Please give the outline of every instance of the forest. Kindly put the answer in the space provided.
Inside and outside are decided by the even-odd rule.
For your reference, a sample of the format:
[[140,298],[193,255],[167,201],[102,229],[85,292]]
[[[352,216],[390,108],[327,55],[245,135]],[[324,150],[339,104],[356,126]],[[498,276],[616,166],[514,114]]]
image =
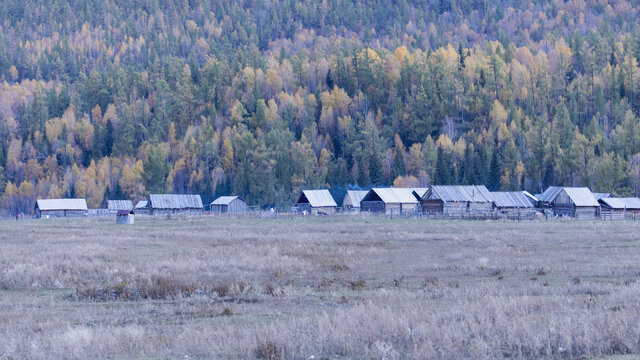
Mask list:
[[640,195],[640,44],[639,3],[627,0],[506,0],[353,0],[177,0],[3,0],[0,4],[0,192],[5,213],[31,213],[36,198],[85,197],[91,207],[100,207],[106,199],[141,199],[150,193],[198,193],[207,202],[220,195],[235,194],[260,207],[286,208],[301,189],[327,187],[334,192],[374,186],[425,186],[429,184],[485,184],[490,190],[526,190],[538,194],[548,185],[585,186],[619,196]]

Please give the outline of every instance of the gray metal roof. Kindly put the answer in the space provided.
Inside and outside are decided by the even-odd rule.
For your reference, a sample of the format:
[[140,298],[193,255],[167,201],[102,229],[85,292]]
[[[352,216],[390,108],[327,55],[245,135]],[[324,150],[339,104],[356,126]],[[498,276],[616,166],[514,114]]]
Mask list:
[[144,200],[140,200],[142,201],[138,201],[138,202],[135,206],[136,209],[142,208],[146,208],[148,203],[148,201]]
[[640,209],[640,198],[632,197],[630,198],[604,198],[600,199],[600,202],[613,209]]
[[210,205],[226,205],[230,204],[233,200],[237,199],[243,200],[237,196],[221,196],[213,201]]
[[348,198],[350,202],[350,204],[354,207],[360,207],[360,203],[361,201],[368,192],[367,190],[348,190],[343,201],[342,207],[343,206],[345,206],[345,202]]
[[549,186],[543,193],[538,196],[537,195],[538,200],[545,203],[549,203],[553,201],[562,190],[564,188],[555,186]]
[[384,203],[389,204],[418,204],[418,200],[413,194],[414,189],[410,188],[374,188],[369,191],[369,193],[362,199],[369,198],[372,194],[376,194]]
[[61,210],[88,210],[87,204],[85,199],[69,198],[71,199],[40,199],[36,201],[36,207],[42,211]]
[[592,193],[595,199],[598,200],[605,198],[611,198],[611,194],[609,193]]
[[148,206],[154,209],[204,209],[200,195],[186,194],[149,194]]
[[133,205],[132,201],[128,200],[108,200],[107,203],[107,209],[112,210],[131,210],[133,209]]
[[303,196],[307,201],[312,207],[337,207],[336,203],[329,191],[330,190],[324,189],[319,190],[303,190],[298,200],[298,203],[304,203]]
[[539,198],[539,201],[547,203],[553,202],[558,195],[564,190],[567,194],[573,203],[577,206],[599,206],[599,204],[591,192],[589,188],[585,187],[548,187],[544,192]]
[[492,199],[496,207],[501,208],[530,208],[534,207],[531,198],[522,191],[516,191],[514,192],[491,192]]
[[435,200],[441,200],[445,202],[492,202],[492,198],[490,193],[487,188],[483,185],[432,185],[427,193],[423,197],[424,199]]

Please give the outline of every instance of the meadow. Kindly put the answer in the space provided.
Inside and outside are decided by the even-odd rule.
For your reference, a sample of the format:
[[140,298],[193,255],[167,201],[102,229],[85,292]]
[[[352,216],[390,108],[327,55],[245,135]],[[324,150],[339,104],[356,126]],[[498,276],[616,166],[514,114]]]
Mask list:
[[385,359],[608,358],[635,358],[640,352],[640,222],[560,221],[448,221],[442,220],[315,217],[270,220],[198,217],[181,219],[141,218],[133,226],[118,226],[110,219],[0,221],[0,359],[237,358],[280,359],[365,358]]

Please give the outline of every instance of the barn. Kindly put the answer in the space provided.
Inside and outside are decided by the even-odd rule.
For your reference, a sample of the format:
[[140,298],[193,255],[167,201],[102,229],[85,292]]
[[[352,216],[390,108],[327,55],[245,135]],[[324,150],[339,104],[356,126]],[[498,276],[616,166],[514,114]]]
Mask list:
[[131,225],[134,224],[134,211],[132,210],[119,210],[116,215],[116,223],[119,224]]
[[147,208],[149,208],[152,215],[165,214],[203,214],[203,204],[200,195],[184,194],[150,194],[147,203]]
[[114,214],[118,212],[118,211],[127,210],[133,210],[133,205],[132,201],[128,200],[107,200],[107,209],[109,213]]
[[598,218],[600,215],[600,205],[593,195],[589,188],[583,187],[555,187],[553,186],[548,188],[542,193],[538,199],[537,207],[544,209],[548,209],[553,215],[561,217],[567,217],[589,219]]
[[151,209],[148,208],[148,201],[146,200],[142,200],[137,202],[134,208],[135,211],[137,215],[144,214],[148,215],[151,213]]
[[599,202],[601,206],[601,218],[604,220],[614,220],[633,219],[640,218],[640,198],[633,197],[629,198],[613,198],[609,197],[600,199]]
[[360,211],[360,202],[368,192],[367,190],[348,190],[343,200],[342,205],[342,211],[345,212],[350,212],[348,211],[355,212]]
[[536,214],[535,206],[537,199],[525,191],[516,191],[512,192],[490,192],[494,205],[494,209],[498,214],[505,215],[508,217],[530,217]]
[[418,210],[419,201],[414,194],[414,189],[410,188],[373,188],[364,196],[361,202],[361,211],[390,214],[411,214],[417,212]]
[[492,198],[487,188],[482,185],[432,185],[421,199],[421,206],[423,213],[441,213],[450,216],[461,216],[469,214],[475,216],[490,216],[493,210],[493,203]]
[[88,217],[88,207],[85,199],[40,199],[36,201],[34,209],[34,217],[37,218],[64,217]]
[[300,195],[296,203],[296,207],[301,211],[305,211],[310,214],[335,214],[336,212],[337,205],[328,189],[322,189],[320,190],[303,190]]
[[248,203],[241,198],[237,196],[221,196],[213,201],[210,205],[210,211],[213,213],[227,213],[234,214],[245,213],[249,211]]

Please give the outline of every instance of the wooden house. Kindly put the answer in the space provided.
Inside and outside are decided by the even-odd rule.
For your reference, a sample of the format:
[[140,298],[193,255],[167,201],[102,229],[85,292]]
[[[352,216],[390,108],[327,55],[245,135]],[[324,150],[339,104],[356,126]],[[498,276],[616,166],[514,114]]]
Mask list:
[[524,191],[516,191],[512,192],[490,192],[494,207],[494,211],[498,214],[505,215],[508,217],[529,217],[534,215],[536,211],[535,206],[537,199],[532,195]]
[[489,216],[493,210],[493,203],[492,198],[488,190],[485,186],[468,185],[464,186],[460,185],[432,185],[421,199],[421,209],[423,213],[441,213],[450,216],[462,216],[466,215],[481,216]]
[[133,204],[131,200],[107,200],[107,209],[109,213],[114,214],[118,212],[118,211],[127,210],[133,210],[134,208]]
[[417,212],[418,210],[419,201],[414,194],[414,189],[408,188],[373,188],[364,196],[361,202],[361,211],[363,211],[390,214],[411,214]]
[[640,198],[633,197],[629,198],[601,198],[599,202],[601,206],[601,218],[604,220],[614,220],[633,219],[640,218]]
[[234,214],[245,213],[249,212],[249,207],[247,203],[241,198],[237,196],[221,196],[213,201],[210,205],[210,212],[220,214],[225,213]]
[[66,217],[88,217],[88,207],[85,199],[40,199],[36,201],[34,209],[34,217],[37,218]]
[[296,204],[296,206],[300,212],[305,212],[309,214],[335,214],[336,212],[337,205],[328,189],[322,189],[320,190],[303,190],[300,195]]
[[150,210],[150,213],[154,215],[163,214],[202,214],[204,210],[200,195],[184,194],[150,194],[148,199],[147,206]]
[[131,225],[134,224],[134,211],[132,210],[119,210],[116,215],[116,223],[119,224]]
[[554,216],[563,217],[569,217],[583,219],[591,219],[600,217],[600,205],[588,188],[584,187],[549,187],[542,193],[538,199],[537,207],[551,212]]
[[360,202],[368,192],[367,190],[348,190],[343,200],[342,205],[342,212],[356,212],[360,211]]

